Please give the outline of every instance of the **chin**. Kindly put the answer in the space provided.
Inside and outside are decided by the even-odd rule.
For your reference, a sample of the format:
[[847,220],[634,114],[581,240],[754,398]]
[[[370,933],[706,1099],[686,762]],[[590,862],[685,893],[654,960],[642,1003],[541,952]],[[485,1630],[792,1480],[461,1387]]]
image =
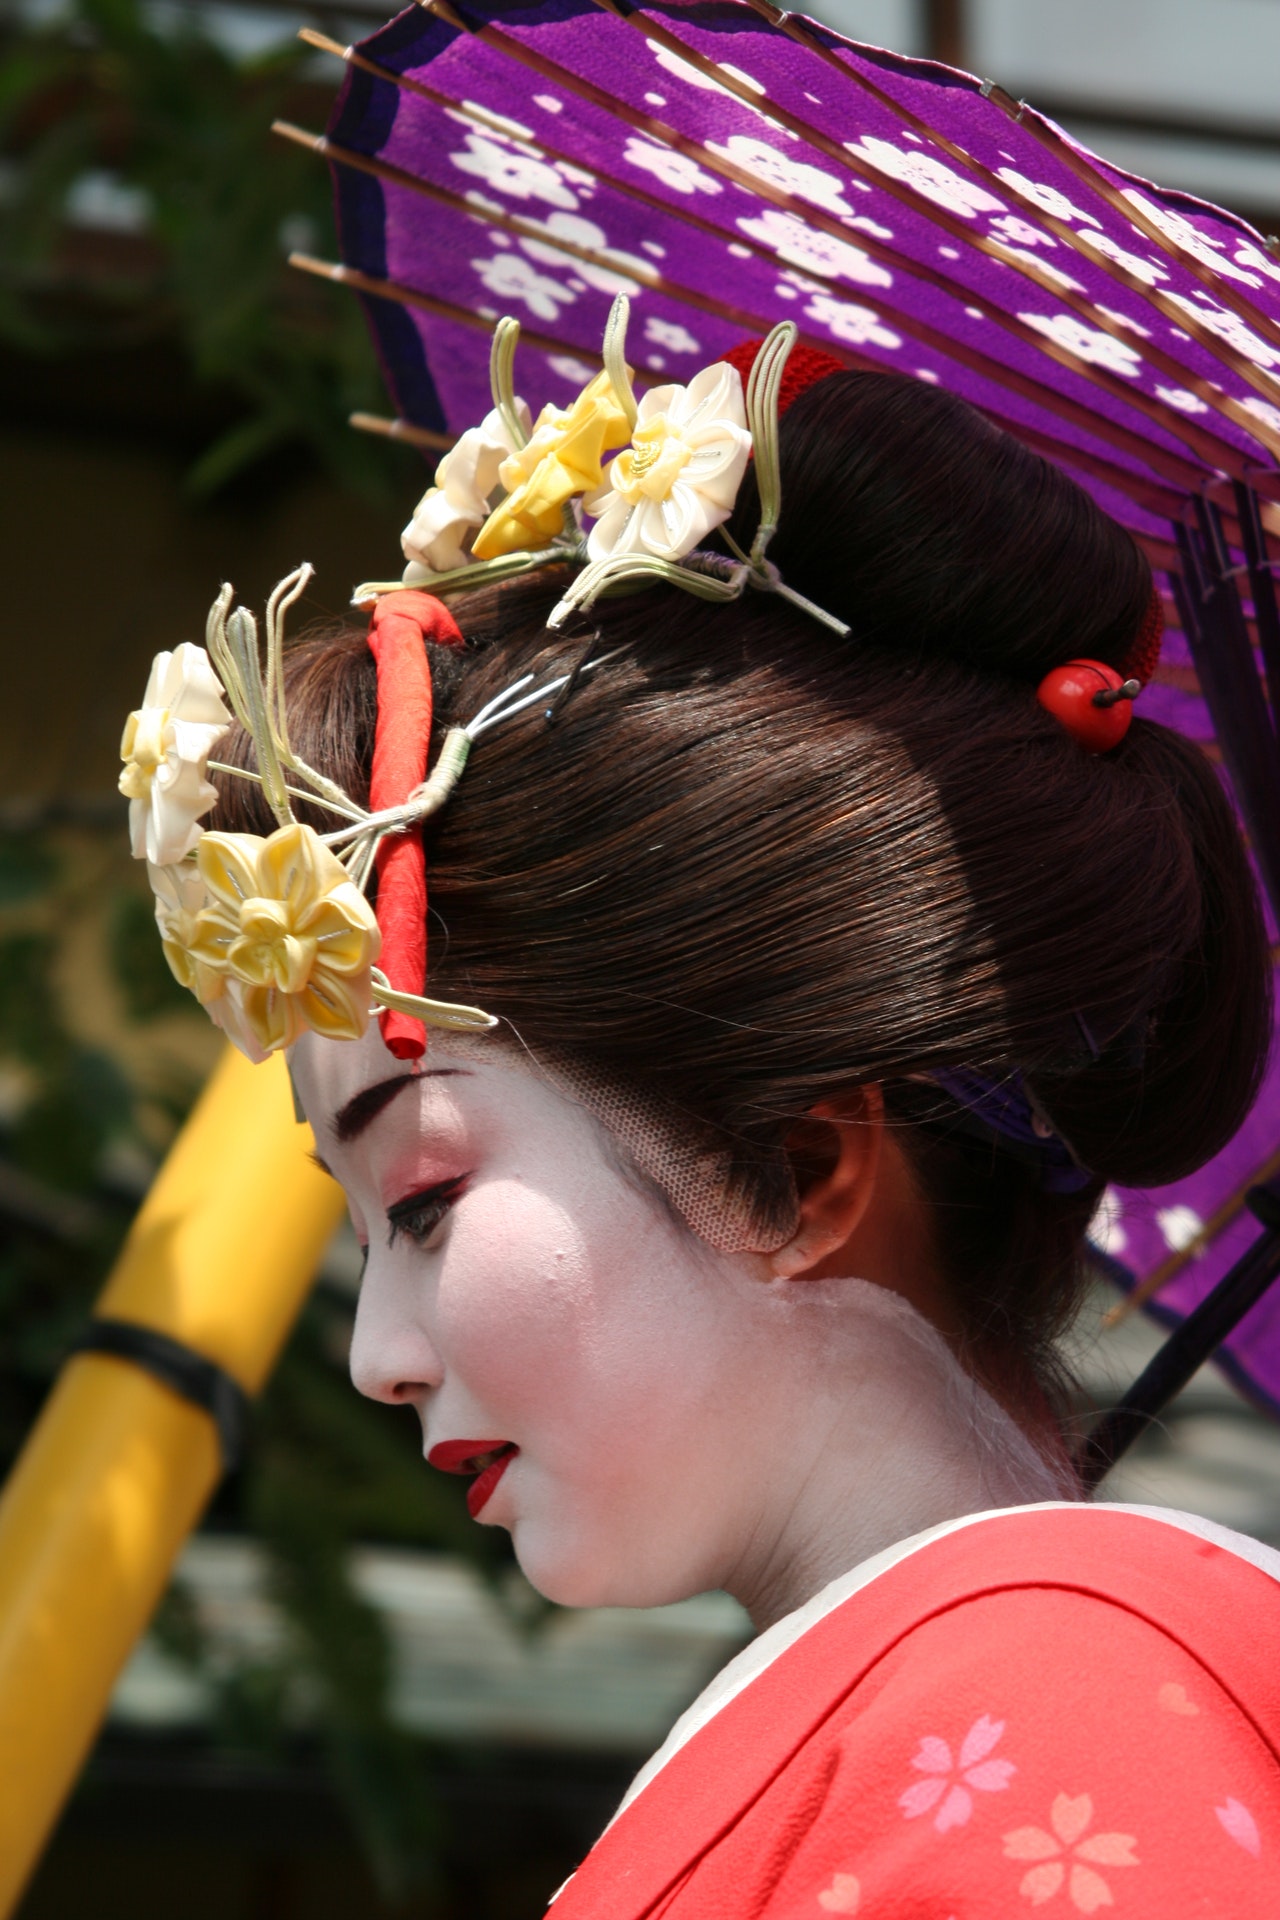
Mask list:
[[624,1553],[613,1554],[598,1542],[553,1538],[535,1524],[517,1522],[512,1531],[514,1551],[523,1574],[541,1596],[557,1605],[579,1609],[605,1607],[649,1608],[670,1604],[705,1590],[705,1582],[660,1575],[638,1563],[633,1545]]
[[549,1537],[547,1531],[534,1524],[517,1522],[512,1531],[513,1547],[522,1572],[540,1596],[558,1605],[575,1608],[637,1604],[629,1599],[616,1597],[616,1581],[602,1566],[598,1552],[593,1554],[588,1544]]

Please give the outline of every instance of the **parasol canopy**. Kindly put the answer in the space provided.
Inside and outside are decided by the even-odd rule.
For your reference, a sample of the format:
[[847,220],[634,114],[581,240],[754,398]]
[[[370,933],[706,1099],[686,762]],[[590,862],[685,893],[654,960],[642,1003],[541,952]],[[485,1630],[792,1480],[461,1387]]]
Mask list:
[[[347,78],[324,140],[284,127],[333,163],[343,264],[294,259],[361,294],[406,437],[440,447],[487,414],[490,328],[507,312],[523,322],[519,390],[565,406],[600,366],[599,345],[615,294],[630,296],[637,383],[678,382],[780,320],[854,367],[890,369],[950,388],[1075,477],[1145,547],[1166,598],[1164,657],[1141,710],[1201,742],[1233,794],[1268,898],[1272,939],[1280,909],[1280,623],[1268,543],[1280,540],[1280,249],[1237,218],[1183,193],[1164,191],[1084,150],[1051,121],[973,76],[849,41],[827,27],[756,0],[434,0],[408,9],[354,49],[304,35],[347,60]],[[1247,1189],[1280,1173],[1280,1059],[1234,1143],[1197,1174],[1161,1191],[1110,1191],[1094,1225],[1094,1246],[1113,1276],[1171,1324],[1183,1319],[1255,1239]],[[1232,1331],[1219,1358],[1243,1390],[1280,1415],[1280,1289],[1272,1289]]]

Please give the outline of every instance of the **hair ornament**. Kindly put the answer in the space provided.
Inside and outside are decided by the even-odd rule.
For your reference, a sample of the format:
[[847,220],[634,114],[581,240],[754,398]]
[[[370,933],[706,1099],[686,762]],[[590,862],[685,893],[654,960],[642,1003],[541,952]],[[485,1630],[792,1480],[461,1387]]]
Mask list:
[[[374,815],[405,805],[414,797],[438,805],[459,777],[470,746],[463,736],[437,765],[435,789],[429,797],[424,790],[433,714],[433,688],[425,641],[462,648],[464,638],[444,603],[424,592],[409,590],[378,599],[372,611],[367,641],[377,669],[377,720],[368,800]],[[380,837],[375,854],[384,977],[397,992],[420,996],[425,991],[427,950],[427,881],[420,823]],[[419,1058],[426,1049],[423,1022],[399,1008],[384,1005],[379,1017],[385,1045],[398,1058]]]
[[1139,630],[1121,669],[1093,659],[1075,659],[1051,670],[1038,684],[1037,699],[1089,753],[1102,754],[1118,746],[1127,733],[1132,716],[1132,704],[1150,680],[1158,663],[1164,628],[1163,604],[1158,588],[1153,587]]
[[[496,326],[489,364],[493,408],[480,427],[468,430],[444,457],[401,540],[407,563],[401,582],[365,582],[352,597],[362,606],[409,585],[441,594],[567,562],[577,573],[547,620],[553,630],[606,596],[662,582],[712,602],[736,601],[749,587],[779,595],[842,635],[849,626],[788,587],[766,556],[782,508],[777,426],[782,403],[820,374],[811,368],[788,391],[787,368],[798,334],[790,321],[777,325],[762,343],[752,343],[744,392],[741,349],[697,373],[688,384],[653,387],[637,399],[624,352],[629,303],[620,295],[612,307],[602,346],[603,367],[566,410],[546,405],[535,419],[513,389],[514,359],[520,324],[507,317]],[[750,459],[756,466],[761,518],[749,552],[723,533],[729,554],[702,545],[729,518]],[[822,361],[821,373],[839,370],[834,358],[800,350],[799,358]]]
[[1089,753],[1102,754],[1117,747],[1127,732],[1132,715],[1132,703],[1141,691],[1141,683],[1098,660],[1078,659],[1052,669],[1038,684],[1037,699]]
[[[283,674],[283,620],[314,574],[305,564],[277,585],[267,605],[265,667],[253,614],[232,606],[233,589],[225,584],[208,615],[205,649],[187,643],[154,663],[143,705],[125,726],[121,787],[131,801],[131,835],[136,856],[146,859],[163,951],[176,978],[249,1059],[261,1060],[309,1030],[331,1038],[359,1039],[377,1010],[390,1048],[404,1059],[422,1054],[426,1027],[467,1032],[489,1031],[498,1021],[480,1009],[431,999],[424,994],[426,885],[420,828],[452,794],[474,743],[485,731],[556,694],[569,674],[537,687],[527,673],[484,705],[466,726],[449,729],[433,770],[425,773],[432,697],[423,639],[459,644],[457,625],[441,602],[422,592],[400,590],[380,600],[369,640],[379,670],[379,715],[369,807],[363,807],[298,755],[289,737]],[[270,835],[206,831],[199,823],[219,797],[210,773],[258,783],[278,825]],[[252,740],[256,766],[244,769],[209,757],[235,715]],[[323,834],[295,817],[294,801],[333,815],[338,824]],[[378,914],[364,895],[375,869],[379,875]]]
[[962,1112],[957,1124],[975,1136],[988,1139],[1035,1170],[1041,1191],[1064,1196],[1082,1191],[1097,1178],[1081,1161],[1032,1096],[1021,1073],[1014,1068],[997,1077],[974,1068],[958,1067],[932,1072],[927,1079],[956,1103]]

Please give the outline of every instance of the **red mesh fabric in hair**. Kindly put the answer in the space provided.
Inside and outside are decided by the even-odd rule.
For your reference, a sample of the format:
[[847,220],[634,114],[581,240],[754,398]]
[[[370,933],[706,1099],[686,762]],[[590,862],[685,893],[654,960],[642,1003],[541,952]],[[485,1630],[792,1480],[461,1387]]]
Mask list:
[[1138,679],[1144,687],[1150,680],[1158,663],[1164,631],[1164,618],[1163,603],[1159,588],[1153,585],[1152,593],[1138,633],[1121,669],[1125,677]]
[[[425,779],[433,711],[432,686],[425,641],[461,646],[464,638],[444,603],[423,591],[406,590],[379,597],[371,616],[368,643],[377,665],[377,718],[369,801],[372,812],[402,804]],[[420,996],[425,990],[427,885],[421,828],[386,837],[379,846],[377,916],[382,936],[381,965],[393,989]],[[426,1049],[426,1035],[422,1021],[384,1008],[379,1018],[385,1044],[398,1059],[420,1058]]]
[[[788,358],[780,386],[778,406],[779,417],[809,387],[829,375],[847,370],[843,362],[828,353],[797,343]],[[722,356],[723,362],[734,366],[740,374],[745,389],[751,369],[764,340],[756,339],[741,344]]]

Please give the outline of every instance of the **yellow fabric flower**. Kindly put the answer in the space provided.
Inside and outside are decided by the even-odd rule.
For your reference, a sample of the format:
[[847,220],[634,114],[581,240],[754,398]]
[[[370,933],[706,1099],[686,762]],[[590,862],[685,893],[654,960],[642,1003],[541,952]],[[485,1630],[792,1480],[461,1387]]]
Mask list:
[[498,477],[508,495],[487,519],[472,543],[472,556],[481,561],[509,553],[546,547],[562,529],[564,507],[573,497],[601,487],[605,452],[630,440],[631,426],[604,371],[589,384],[567,410],[548,405],[540,413],[527,446],[503,460]]
[[198,915],[186,949],[194,964],[231,976],[244,1023],[264,1052],[287,1047],[307,1028],[329,1038],[359,1039],[367,1027],[371,1000],[370,970],[380,951],[380,934],[373,911],[339,862],[308,826],[292,823],[265,839],[248,834],[206,833],[199,843],[196,861],[210,901]]

